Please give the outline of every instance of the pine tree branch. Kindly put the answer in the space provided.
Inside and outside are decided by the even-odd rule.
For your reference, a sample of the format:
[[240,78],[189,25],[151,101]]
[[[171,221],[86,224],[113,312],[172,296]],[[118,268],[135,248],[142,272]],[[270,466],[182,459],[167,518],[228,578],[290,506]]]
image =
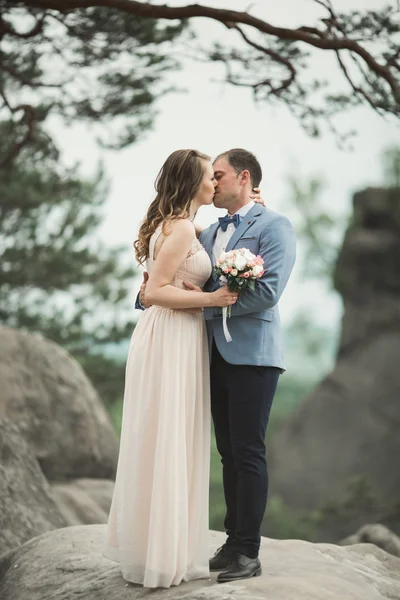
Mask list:
[[[188,19],[198,17],[210,18],[223,24],[228,27],[234,27],[238,25],[248,25],[261,33],[273,36],[282,40],[301,42],[308,45],[322,50],[347,51],[360,57],[374,74],[389,85],[396,103],[400,103],[400,86],[390,67],[386,64],[382,64],[361,44],[347,37],[338,38],[331,35],[332,27],[336,24],[330,20],[325,20],[326,30],[321,30],[317,28],[303,27],[293,29],[274,26],[245,12],[210,7],[197,4],[178,7],[172,7],[165,5],[156,5],[129,0],[24,0],[23,5],[42,9],[50,9],[62,12],[70,12],[74,10],[97,7],[106,7],[118,10],[138,17],[152,19]],[[329,6],[319,0],[315,0],[320,4],[329,10]]]
[[254,90],[263,86],[268,85],[270,88],[270,93],[277,95],[281,92],[289,87],[296,79],[296,69],[288,59],[282,56],[277,52],[253,42],[243,31],[239,26],[232,27],[239,32],[241,36],[247,44],[270,57],[274,61],[285,66],[290,71],[290,76],[283,81],[279,87],[273,87],[269,78],[253,85]]
[[341,57],[339,52],[336,52],[337,58],[338,63],[345,77],[349,83],[353,91],[357,94],[363,97],[370,106],[381,114],[380,108],[373,99],[369,96],[367,92],[360,87],[355,84],[349,74],[348,70],[343,61]]
[[13,115],[23,111],[23,114],[20,120],[21,125],[23,123],[26,128],[24,135],[21,138],[10,150],[0,162],[0,169],[4,169],[9,167],[25,145],[32,139],[36,121],[36,115],[34,107],[27,104],[23,104],[13,107],[8,100],[4,90],[0,89],[0,95],[4,102],[4,104]]
[[12,67],[8,64],[3,61],[0,54],[0,71],[4,71],[13,77],[17,81],[23,85],[32,88],[60,88],[64,85],[62,83],[56,84],[43,82],[39,81],[35,81],[30,78],[26,77],[22,74],[17,71]]
[[386,63],[388,67],[392,66],[393,67],[400,71],[400,66],[397,60],[400,56],[400,46],[399,49],[392,55],[387,57],[387,63]]

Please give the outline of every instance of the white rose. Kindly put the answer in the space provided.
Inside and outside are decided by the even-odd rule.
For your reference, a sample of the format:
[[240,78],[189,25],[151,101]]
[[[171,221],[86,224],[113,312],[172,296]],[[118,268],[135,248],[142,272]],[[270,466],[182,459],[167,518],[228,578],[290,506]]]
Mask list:
[[252,269],[253,273],[254,276],[258,276],[263,271],[263,267],[259,265],[255,265]]
[[240,254],[236,256],[235,263],[235,267],[239,270],[243,270],[247,263],[247,259],[242,255]]
[[244,248],[243,254],[246,259],[246,261],[250,261],[252,260],[254,256],[252,252],[249,251],[251,250],[245,249]]

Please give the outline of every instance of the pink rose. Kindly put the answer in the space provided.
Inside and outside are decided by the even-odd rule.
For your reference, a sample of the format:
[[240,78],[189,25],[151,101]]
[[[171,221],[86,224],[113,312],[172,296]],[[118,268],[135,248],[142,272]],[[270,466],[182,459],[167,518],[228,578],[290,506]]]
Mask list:
[[250,275],[250,273],[249,272],[245,272],[243,275],[243,277],[247,279]]
[[231,275],[233,276],[237,276],[238,272],[237,269],[232,269],[231,271]]

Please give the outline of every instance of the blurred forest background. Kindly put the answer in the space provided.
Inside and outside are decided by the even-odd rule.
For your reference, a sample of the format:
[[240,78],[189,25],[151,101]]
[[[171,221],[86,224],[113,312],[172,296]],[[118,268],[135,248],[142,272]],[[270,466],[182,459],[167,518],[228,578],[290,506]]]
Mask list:
[[[390,271],[384,286],[386,296],[398,301],[400,219],[400,146],[395,143],[399,130],[399,12],[397,2],[359,3],[336,13],[330,2],[304,2],[305,13],[287,1],[294,14],[271,8],[274,23],[281,18],[280,26],[309,26],[309,41],[253,29],[251,24],[226,23],[227,15],[218,18],[218,43],[214,38],[215,15],[199,21],[124,14],[123,10],[94,7],[68,11],[62,2],[0,2],[0,322],[10,327],[40,332],[66,349],[81,364],[108,409],[118,434],[120,426],[125,363],[129,341],[137,317],[133,305],[142,274],[136,269],[131,244],[152,193],[148,184],[169,152],[186,144],[214,154],[231,146],[245,146],[258,155],[266,174],[261,189],[269,205],[292,218],[298,236],[299,256],[293,282],[286,292],[283,314],[287,371],[281,378],[268,429],[268,441],[274,449],[274,440],[334,369],[345,335],[340,318],[349,308],[351,321],[370,299],[377,312],[376,280],[364,287],[377,255],[367,253],[366,266],[349,274],[364,297],[342,303],[343,292],[347,293],[337,271],[343,243],[357,228],[384,231],[381,240],[394,236],[394,243],[378,261],[377,272]],[[273,484],[263,533],[280,537],[313,538],[321,520],[336,514],[339,507],[286,500],[292,492]],[[368,503],[368,517],[400,528],[400,476],[392,473],[393,497],[388,515],[372,502],[362,465],[351,479],[353,487],[343,506],[355,524]],[[213,442],[210,491],[210,527],[222,530],[224,507],[219,458]],[[329,40],[344,40],[356,38],[383,68],[345,46],[332,49]],[[214,97],[216,113],[229,102],[230,129],[210,119]],[[171,106],[183,100],[189,108],[182,122],[171,120]],[[366,168],[356,162],[350,179],[342,165],[367,151]],[[366,213],[351,196],[371,185],[377,189],[365,197]],[[346,197],[334,198],[328,194],[333,180],[345,183]],[[118,188],[118,161],[135,177]],[[287,130],[269,139],[276,113]],[[205,104],[196,82],[209,91],[207,110],[199,115],[199,102]],[[195,126],[197,115],[208,139],[215,138],[208,149]],[[399,435],[400,408],[392,414],[398,429],[386,429],[386,437]],[[261,150],[280,155],[280,173]],[[151,168],[144,181],[139,153],[143,152]],[[243,135],[241,124],[250,131],[256,119],[260,124],[252,139]],[[231,1],[229,10],[246,10],[245,2]],[[253,11],[261,20],[267,17],[259,1]],[[398,322],[391,315],[389,326],[399,339]],[[326,152],[324,173],[315,157]],[[399,378],[389,392],[398,399]],[[373,374],[374,361],[368,361],[367,372]],[[107,221],[113,223],[114,231],[108,236]],[[296,450],[295,436],[286,440]],[[215,92],[215,78],[223,95]],[[395,442],[386,451],[395,454]],[[212,213],[203,223],[216,220]],[[313,452],[323,453],[323,444]]]

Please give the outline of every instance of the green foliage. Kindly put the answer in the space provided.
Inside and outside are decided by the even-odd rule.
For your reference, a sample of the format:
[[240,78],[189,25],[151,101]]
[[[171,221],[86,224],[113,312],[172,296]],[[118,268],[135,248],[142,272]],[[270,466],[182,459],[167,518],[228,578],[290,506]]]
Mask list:
[[382,497],[378,489],[373,486],[369,477],[363,473],[348,481],[346,494],[342,500],[327,502],[319,507],[317,513],[319,517],[318,524],[320,530],[336,531],[336,541],[353,532],[365,523],[382,523],[396,532],[400,532],[400,503],[388,505]]
[[125,363],[121,364],[121,362],[88,348],[79,350],[75,349],[74,354],[91,381],[94,385],[103,401],[110,412],[112,420],[118,434],[120,433],[122,402],[119,401],[122,396],[124,391],[125,373]]
[[274,398],[267,430],[267,446],[269,441],[284,422],[297,408],[305,397],[313,388],[315,384],[314,379],[286,373],[280,377],[277,390]]
[[379,522],[398,532],[400,528],[400,503],[396,506],[387,506],[373,489],[370,480],[364,475],[359,475],[348,482],[347,494],[341,502],[328,502],[310,511],[290,509],[280,497],[270,497],[262,527],[262,535],[284,539],[292,538],[315,541],[317,532],[319,537],[324,530],[337,533],[334,541],[338,541],[364,524],[370,522]]
[[[324,48],[324,42],[336,40],[338,48],[329,52],[333,60],[327,63],[326,77],[314,77],[311,66],[314,54],[310,46],[286,33],[271,35],[247,31],[239,25],[231,25],[239,34],[237,43],[228,50],[218,42],[207,54],[210,60],[222,63],[226,67],[227,80],[234,85],[252,89],[256,102],[285,105],[311,137],[320,136],[324,126],[342,142],[354,134],[352,130],[339,134],[334,123],[334,116],[364,104],[382,114],[389,113],[399,117],[400,113],[399,83],[399,40],[400,26],[398,6],[389,5],[373,11],[364,10],[336,12],[332,2],[315,0],[324,8],[323,16],[315,26],[298,28],[306,36],[308,32],[316,42],[315,46]],[[339,45],[348,41],[356,42],[371,54],[379,65],[378,70],[370,69],[358,53],[343,51]],[[334,70],[335,64],[343,77],[342,84],[336,79],[333,87],[329,74]],[[382,75],[382,67],[390,71],[389,78],[393,86]]]
[[113,148],[120,148],[132,143],[151,126],[156,113],[154,108],[158,98],[170,90],[164,79],[168,72],[180,67],[171,55],[172,44],[186,29],[186,22],[167,24],[149,19],[139,19],[110,8],[102,7],[64,12],[25,8],[21,2],[2,2],[1,6],[0,35],[0,120],[8,120],[10,129],[0,161],[11,160],[14,148],[21,142],[21,135],[30,135],[35,127],[43,123],[50,114],[59,115],[69,124],[78,120],[90,122],[102,145]]
[[124,369],[119,362],[103,355],[98,349],[106,343],[117,342],[130,336],[133,328],[128,292],[134,270],[123,265],[121,248],[106,249],[97,237],[107,190],[107,182],[102,167],[92,179],[82,180],[77,167],[66,169],[61,164],[58,150],[48,134],[49,116],[59,115],[68,125],[78,121],[88,121],[104,147],[121,148],[135,141],[152,125],[157,99],[169,90],[165,75],[179,66],[171,54],[172,45],[186,29],[186,22],[169,24],[148,19],[139,19],[105,7],[60,12],[27,7],[23,2],[0,2],[0,323],[37,331],[65,347],[78,359],[108,405],[113,405],[123,392]]
[[[134,271],[131,266],[124,268],[122,260],[122,250],[118,248],[107,249],[96,236],[102,217],[102,209],[107,191],[107,183],[102,169],[90,180],[81,180],[77,168],[65,169],[59,164],[57,148],[46,135],[37,131],[36,136],[24,149],[8,169],[0,169],[0,322],[13,327],[37,331],[65,347],[78,359],[109,402],[120,396],[123,385],[123,372],[120,366],[108,359],[91,357],[92,348],[105,342],[118,341],[130,335],[134,326],[131,318],[131,308],[128,296]],[[0,153],[3,145],[2,131],[7,131],[8,123],[0,123]]]
[[304,255],[302,261],[302,276],[308,278],[331,279],[338,249],[339,237],[345,226],[345,219],[341,216],[335,215],[329,210],[325,209],[321,200],[321,194],[324,186],[322,180],[315,176],[306,181],[301,181],[298,175],[289,175],[290,204],[295,210],[295,227],[297,236],[302,245]]
[[[193,5],[190,11],[194,18],[201,15],[224,23],[231,31],[234,44],[231,48],[207,41],[205,49],[194,47],[194,36],[185,39],[190,51],[172,46],[187,29],[187,20],[175,18],[174,7],[162,6],[163,17],[141,18],[143,3],[116,3],[110,0],[99,7],[69,8],[67,1],[53,2],[54,9],[40,9],[40,0],[0,1],[0,91],[5,100],[3,108],[12,113],[18,112],[16,106],[26,103],[35,110],[28,112],[40,123],[40,113],[56,112],[68,120],[85,119],[95,124],[112,125],[107,136],[101,134],[101,143],[113,147],[122,147],[131,143],[153,123],[155,99],[170,89],[165,83],[165,73],[178,67],[177,54],[194,55],[206,60],[221,62],[226,68],[228,82],[233,85],[248,87],[253,91],[255,100],[286,106],[311,136],[320,135],[324,123],[330,132],[337,133],[332,119],[336,114],[363,104],[379,113],[399,116],[399,40],[400,26],[397,7],[389,5],[375,11],[361,10],[336,13],[331,2],[315,1],[324,8],[315,21],[297,28],[277,27],[270,31],[271,25],[261,19],[254,21],[252,27],[246,27],[249,18],[246,13],[216,9]],[[331,58],[325,76],[313,76],[312,64],[317,48]],[[341,77],[329,79],[336,65]]]
[[371,483],[366,475],[359,475],[348,482],[347,491],[347,497],[341,502],[331,502],[327,503],[322,507],[323,513],[325,518],[344,515],[342,513],[349,513],[353,512],[357,513],[361,512],[365,513],[366,512],[376,513],[379,507],[379,502],[372,488]]
[[262,527],[261,534],[270,537],[272,536],[281,539],[300,539],[309,541],[313,540],[315,531],[322,519],[322,514],[319,510],[307,511],[294,511],[287,507],[281,499],[275,496],[269,498],[267,507]]
[[400,525],[400,500],[396,506],[388,505],[380,495],[379,490],[375,489],[369,477],[365,474],[361,474],[348,481],[347,488],[347,494],[341,502],[329,502],[320,507],[320,511],[323,519],[327,521],[350,522],[356,520],[361,516],[366,521],[379,522],[395,527],[398,532]]
[[[328,327],[314,324],[312,316],[307,309],[300,309],[294,315],[289,324],[284,330],[284,335],[287,359],[290,374],[296,374],[296,380],[302,376],[309,386],[313,381],[316,384],[321,377],[333,368],[339,333],[336,326]],[[282,382],[286,379],[286,374],[281,378]]]
[[107,406],[116,432],[119,438],[121,433],[122,417],[123,403],[122,399],[121,399]]
[[213,429],[211,440],[210,476],[209,493],[209,525],[211,529],[224,531],[223,525],[226,509],[222,481],[222,468],[221,459],[216,446],[215,436]]

